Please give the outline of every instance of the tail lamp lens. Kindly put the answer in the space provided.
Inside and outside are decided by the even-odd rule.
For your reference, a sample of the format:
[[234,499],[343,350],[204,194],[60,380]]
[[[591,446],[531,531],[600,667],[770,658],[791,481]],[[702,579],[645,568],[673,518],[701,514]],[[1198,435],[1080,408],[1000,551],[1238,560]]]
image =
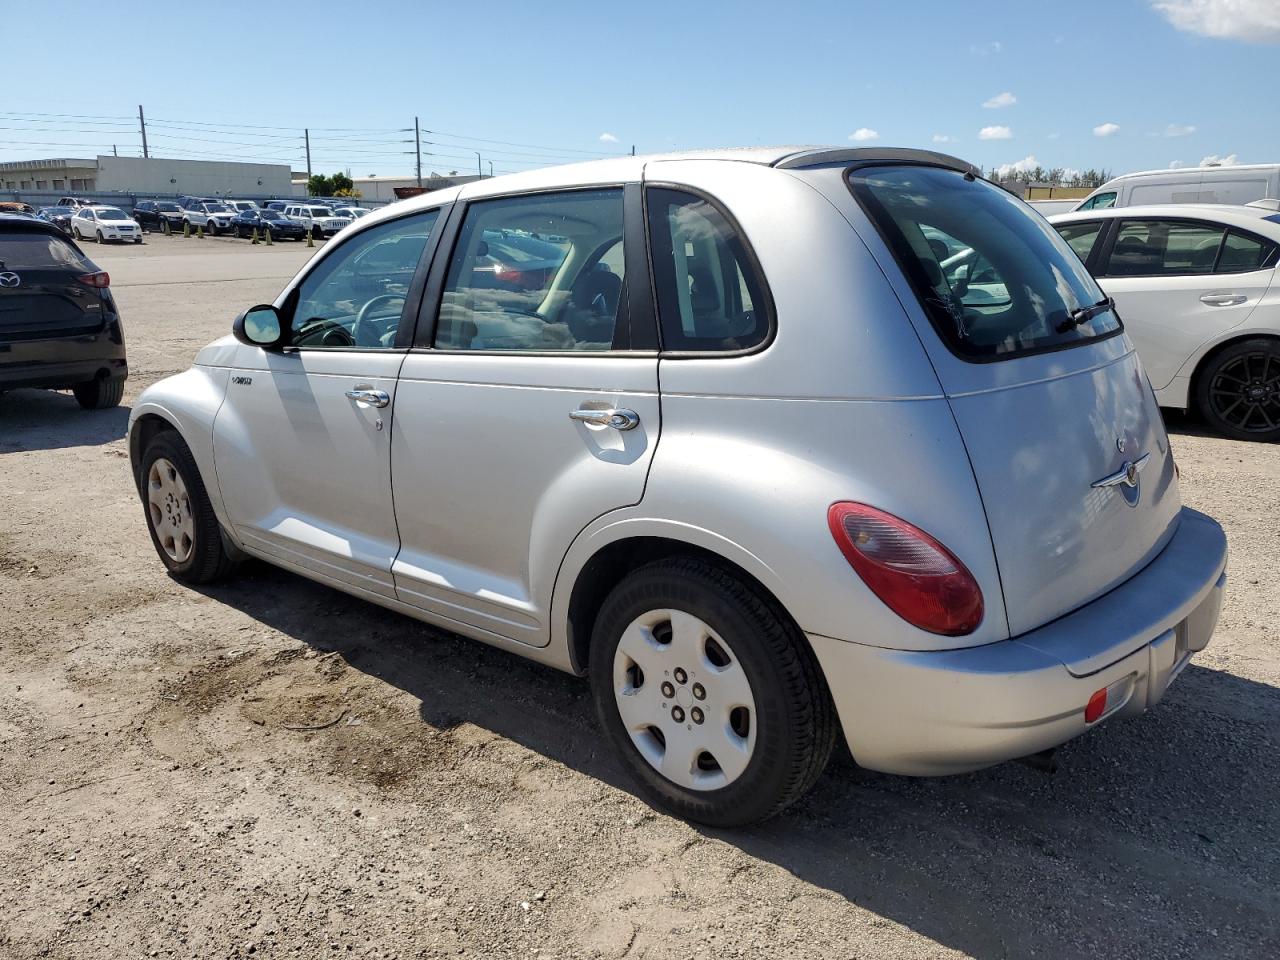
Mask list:
[[103,289],[108,287],[110,282],[109,274],[105,272],[98,272],[80,275],[77,278],[79,282],[88,286],[99,289]]
[[833,538],[850,565],[877,597],[898,615],[920,629],[940,635],[957,636],[972,633],[983,620],[984,604],[981,590],[973,576],[949,550],[930,535],[898,517],[861,503],[837,502],[828,509],[828,521]]

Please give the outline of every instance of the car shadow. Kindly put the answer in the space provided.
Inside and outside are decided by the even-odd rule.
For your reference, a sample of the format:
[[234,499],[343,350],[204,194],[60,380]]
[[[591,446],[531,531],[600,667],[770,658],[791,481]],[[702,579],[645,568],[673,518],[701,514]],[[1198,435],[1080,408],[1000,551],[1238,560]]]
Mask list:
[[83,410],[70,393],[35,389],[17,389],[0,395],[0,454],[18,451],[48,450],[82,446],[103,445],[123,438],[127,431],[129,408],[122,406],[101,410]]
[[[940,944],[976,957],[1211,956],[1276,955],[1280,942],[1280,805],[1277,801],[1280,691],[1269,685],[1192,664],[1161,703],[1141,718],[1109,722],[1059,751],[1059,769],[1052,775],[1015,762],[951,778],[915,779],[870,773],[840,754],[812,793],[786,813],[762,825],[739,831],[698,830],[704,838],[729,844]],[[601,743],[586,682],[345,596],[276,568],[253,563],[243,579],[203,591],[320,652],[338,654],[351,667],[416,697],[421,722],[437,731],[471,723],[623,791],[633,791],[628,776]]]

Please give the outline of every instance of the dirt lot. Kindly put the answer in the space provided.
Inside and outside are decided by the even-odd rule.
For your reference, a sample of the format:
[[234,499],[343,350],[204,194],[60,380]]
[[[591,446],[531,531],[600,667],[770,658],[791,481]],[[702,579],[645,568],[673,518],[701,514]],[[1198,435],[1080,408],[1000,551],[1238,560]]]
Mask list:
[[[1141,719],[1112,722],[1065,749],[1053,777],[1014,763],[967,777],[928,781],[872,775],[838,762],[802,806],[757,830],[717,834],[657,815],[635,798],[595,729],[584,683],[388,613],[261,564],[231,585],[196,592],[169,580],[153,553],[130,479],[123,437],[128,410],[86,414],[66,395],[21,390],[0,398],[0,651],[4,665],[0,706],[0,956],[69,958],[284,956],[423,957],[1256,957],[1280,955],[1280,536],[1280,448],[1210,439],[1181,418],[1170,423],[1187,501],[1224,522],[1232,542],[1231,588],[1218,635],[1157,709]],[[297,246],[156,238],[145,246],[89,250],[111,276],[127,323],[132,372],[125,405],[145,386],[188,365],[198,346],[223,333],[240,307],[271,298],[311,251]]]

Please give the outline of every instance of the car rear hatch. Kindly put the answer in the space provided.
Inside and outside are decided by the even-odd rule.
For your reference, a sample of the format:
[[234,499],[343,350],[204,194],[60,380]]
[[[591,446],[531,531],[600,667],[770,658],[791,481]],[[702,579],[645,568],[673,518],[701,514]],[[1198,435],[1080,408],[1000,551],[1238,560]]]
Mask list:
[[1105,297],[1077,257],[1048,224],[1021,201],[964,170],[920,163],[856,166],[846,177],[881,243],[872,246],[902,269],[886,269],[904,301],[919,306],[908,311],[930,356],[966,446],[985,507],[1012,635],[1024,633],[1086,604],[1136,574],[1160,552],[1174,532],[1181,506],[1167,435],[1141,364]]
[[100,331],[107,317],[107,303],[100,289],[81,279],[100,275],[94,265],[53,227],[23,228],[12,223],[0,225],[0,343],[80,335]]

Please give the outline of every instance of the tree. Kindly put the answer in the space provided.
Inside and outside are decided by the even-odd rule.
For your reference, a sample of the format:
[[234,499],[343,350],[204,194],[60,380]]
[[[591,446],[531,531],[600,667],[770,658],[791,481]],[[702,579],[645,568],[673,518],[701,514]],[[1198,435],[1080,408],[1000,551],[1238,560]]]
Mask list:
[[314,174],[308,179],[307,186],[309,196],[328,196],[333,194],[334,190],[334,186],[333,179],[320,174]]

